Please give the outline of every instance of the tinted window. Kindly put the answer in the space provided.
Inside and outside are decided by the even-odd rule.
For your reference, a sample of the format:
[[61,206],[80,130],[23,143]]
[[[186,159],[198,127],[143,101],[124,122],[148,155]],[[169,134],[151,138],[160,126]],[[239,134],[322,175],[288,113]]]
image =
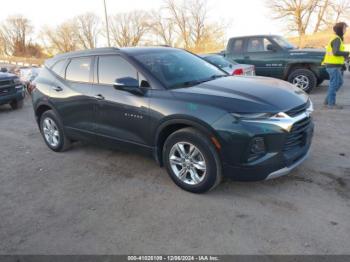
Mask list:
[[237,64],[236,63],[232,63],[228,61],[223,57],[219,55],[211,55],[213,56],[208,56],[204,58],[207,62],[208,61],[213,64],[221,68],[228,67],[229,67],[233,64]]
[[137,79],[137,72],[135,68],[128,62],[126,60],[119,56],[100,56],[99,59],[98,73],[99,75],[99,83],[104,84],[113,85],[116,81],[116,79],[121,78],[130,77],[136,79]]
[[59,76],[63,78],[64,78],[64,72],[66,61],[67,60],[61,60],[57,62],[56,62],[54,66],[50,69]]
[[83,57],[85,58],[75,58],[71,60],[67,68],[66,73],[66,79],[71,81],[82,82],[89,82],[90,76],[91,58],[87,57]]
[[268,45],[272,43],[266,38],[252,38],[248,40],[247,52],[262,52],[269,51],[267,48]]
[[295,47],[285,39],[284,38],[279,36],[275,36],[274,38],[273,36],[273,40],[281,47],[285,49],[294,49]]
[[232,53],[241,53],[245,50],[243,50],[243,46],[244,42],[243,39],[236,39],[231,42],[230,51]]
[[192,54],[181,50],[171,49],[167,49],[163,51],[156,51],[154,52],[150,51],[146,53],[135,55],[135,58],[168,88],[175,88],[195,85],[200,82],[209,81],[217,77],[223,76],[227,76],[227,74],[219,69],[215,66]]

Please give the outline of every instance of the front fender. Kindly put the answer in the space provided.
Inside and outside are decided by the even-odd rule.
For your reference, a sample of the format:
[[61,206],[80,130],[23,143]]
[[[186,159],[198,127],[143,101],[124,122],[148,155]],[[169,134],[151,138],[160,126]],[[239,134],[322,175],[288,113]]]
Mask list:
[[178,114],[180,115],[174,115],[166,117],[159,125],[156,130],[154,138],[154,142],[155,148],[154,156],[156,160],[161,166],[163,165],[162,156],[162,151],[164,143],[167,137],[172,133],[180,129],[187,127],[192,127],[200,131],[205,134],[209,137],[215,137],[219,143],[221,142],[217,133],[211,125],[197,118]]
[[313,61],[307,60],[303,60],[301,61],[291,61],[287,63],[285,68],[284,77],[285,80],[288,79],[289,74],[295,69],[298,68],[305,68],[311,70],[316,76],[319,79],[322,74],[321,70],[322,71],[324,67],[325,66],[322,66],[320,62]]

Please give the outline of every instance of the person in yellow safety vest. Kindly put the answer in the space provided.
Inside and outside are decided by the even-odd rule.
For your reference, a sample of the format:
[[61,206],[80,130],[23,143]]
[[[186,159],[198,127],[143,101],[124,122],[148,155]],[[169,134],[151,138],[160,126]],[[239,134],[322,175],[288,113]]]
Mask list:
[[344,40],[344,36],[348,27],[346,23],[341,22],[336,24],[333,28],[335,34],[329,43],[326,48],[326,53],[325,57],[323,61],[323,65],[325,65],[330,78],[329,86],[327,96],[324,103],[326,108],[331,109],[342,109],[343,107],[336,104],[336,94],[343,84],[343,73],[346,69],[345,65],[345,61],[349,56],[349,52],[345,52]]

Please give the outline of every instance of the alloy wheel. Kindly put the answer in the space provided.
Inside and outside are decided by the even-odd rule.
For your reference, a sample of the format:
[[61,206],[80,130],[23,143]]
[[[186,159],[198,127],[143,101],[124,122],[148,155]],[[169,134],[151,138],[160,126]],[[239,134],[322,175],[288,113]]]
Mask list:
[[308,77],[304,75],[299,75],[295,76],[292,83],[297,87],[303,90],[307,90],[310,84],[310,81]]
[[50,146],[54,148],[58,146],[60,142],[60,133],[56,124],[54,120],[48,117],[46,117],[43,122],[43,127],[42,127],[44,135],[46,141]]
[[190,185],[197,185],[201,183],[204,179],[206,175],[207,171],[207,167],[206,162],[201,151],[197,147],[190,143],[186,142],[179,142],[174,145],[170,151],[169,158],[169,162],[172,170],[178,179],[179,179],[184,183]]

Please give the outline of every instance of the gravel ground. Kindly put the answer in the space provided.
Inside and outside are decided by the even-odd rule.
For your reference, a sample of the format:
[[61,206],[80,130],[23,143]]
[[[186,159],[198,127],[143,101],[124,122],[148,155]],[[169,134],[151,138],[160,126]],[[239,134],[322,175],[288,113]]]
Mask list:
[[12,112],[8,106],[0,106],[0,254],[200,254],[350,254],[350,83],[350,76],[346,75],[346,84],[339,94],[339,103],[346,106],[343,111],[330,111],[322,109],[322,102],[327,88],[326,83],[311,94],[316,110],[314,115],[316,127],[311,156],[305,163],[288,176],[272,181],[253,183],[241,183],[226,181],[215,190],[205,195],[194,195],[180,190],[153,160],[131,153],[119,152],[77,143],[73,149],[63,154],[54,153],[46,147],[36,126],[29,99],[22,110]]

